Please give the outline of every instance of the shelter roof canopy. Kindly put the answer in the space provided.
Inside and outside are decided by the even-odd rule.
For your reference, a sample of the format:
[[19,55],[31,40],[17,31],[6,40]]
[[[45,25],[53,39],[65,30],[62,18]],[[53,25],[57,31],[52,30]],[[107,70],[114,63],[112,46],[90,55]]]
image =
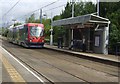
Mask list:
[[65,19],[57,20],[52,22],[52,26],[59,26],[66,25],[79,24],[92,23],[105,24],[107,24],[109,21],[110,20],[96,15],[90,14],[86,14],[88,15],[84,15],[75,17],[73,17]]

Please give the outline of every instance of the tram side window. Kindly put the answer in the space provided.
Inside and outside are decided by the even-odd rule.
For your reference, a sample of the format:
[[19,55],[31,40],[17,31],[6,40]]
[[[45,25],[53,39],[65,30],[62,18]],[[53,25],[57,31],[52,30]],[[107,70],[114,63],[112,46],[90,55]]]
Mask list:
[[25,33],[28,34],[28,26],[25,25],[24,28]]
[[13,39],[15,39],[17,37],[16,32],[16,28],[13,28]]
[[25,39],[27,36],[27,27],[23,26],[22,25],[19,29],[19,33],[20,37],[21,40]]
[[28,26],[25,25],[24,28],[24,32],[26,38],[28,35]]
[[22,33],[23,28],[21,27],[19,27],[19,35],[21,36],[23,32]]
[[20,35],[25,34],[29,33],[28,32],[28,31],[27,27],[23,26],[25,27],[22,27],[19,29],[20,33]]

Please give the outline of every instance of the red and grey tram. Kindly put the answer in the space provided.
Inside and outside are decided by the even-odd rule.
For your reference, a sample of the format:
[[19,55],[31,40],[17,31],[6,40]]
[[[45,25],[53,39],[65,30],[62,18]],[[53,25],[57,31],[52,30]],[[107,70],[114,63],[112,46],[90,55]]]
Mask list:
[[44,40],[45,42],[44,37],[45,39],[44,34],[44,25],[43,24],[33,23],[25,23],[27,24],[17,26],[10,28],[9,27],[9,31],[7,37],[9,41],[10,42],[20,45],[21,45],[25,47],[43,47],[44,45]]

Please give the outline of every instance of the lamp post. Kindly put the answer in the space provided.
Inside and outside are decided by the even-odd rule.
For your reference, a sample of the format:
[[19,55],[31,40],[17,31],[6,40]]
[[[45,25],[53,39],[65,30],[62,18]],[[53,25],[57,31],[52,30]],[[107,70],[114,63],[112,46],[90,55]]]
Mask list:
[[40,23],[42,23],[42,7],[40,10]]
[[99,17],[99,0],[97,0],[97,14]]
[[53,45],[53,29],[52,24],[53,20],[52,15],[52,11],[51,13],[51,23],[50,36],[50,45]]
[[[72,19],[74,16],[74,6],[75,0],[72,0]],[[72,27],[72,34],[71,39],[73,40],[74,39],[73,36],[73,32],[74,32]],[[72,44],[73,46],[73,41]]]
[[72,0],[72,17],[74,17],[74,6],[75,0]]

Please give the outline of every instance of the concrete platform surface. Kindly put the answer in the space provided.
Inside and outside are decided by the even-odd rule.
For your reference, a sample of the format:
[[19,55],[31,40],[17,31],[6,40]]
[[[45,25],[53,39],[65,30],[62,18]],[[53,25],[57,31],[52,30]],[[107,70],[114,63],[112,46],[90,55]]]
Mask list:
[[50,49],[64,52],[69,53],[76,55],[81,55],[86,57],[90,57],[103,60],[115,62],[120,63],[120,59],[119,61],[120,56],[110,55],[99,54],[91,53],[83,52],[79,52],[71,50],[64,48],[59,48],[56,46],[46,45],[46,43],[44,47]]
[[2,73],[1,73],[0,73],[0,82],[40,82],[44,81],[31,70],[18,60],[18,61],[3,49],[2,48],[1,46],[0,48],[0,61],[2,65],[3,63],[3,66],[0,66],[0,71],[1,72],[1,69],[2,71],[3,69]]

